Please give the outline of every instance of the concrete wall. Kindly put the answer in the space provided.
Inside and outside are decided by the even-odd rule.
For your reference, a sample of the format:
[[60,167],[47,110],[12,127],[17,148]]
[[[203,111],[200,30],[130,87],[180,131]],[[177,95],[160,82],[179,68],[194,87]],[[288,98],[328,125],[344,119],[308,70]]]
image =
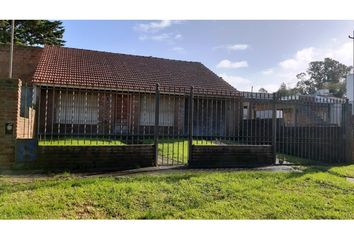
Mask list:
[[[0,168],[6,168],[10,167],[14,164],[15,160],[15,149],[17,126],[17,121],[19,114],[19,102],[18,100],[21,93],[21,81],[16,79],[0,79]],[[7,133],[5,130],[5,125],[8,123],[13,124],[13,129],[12,133]]]

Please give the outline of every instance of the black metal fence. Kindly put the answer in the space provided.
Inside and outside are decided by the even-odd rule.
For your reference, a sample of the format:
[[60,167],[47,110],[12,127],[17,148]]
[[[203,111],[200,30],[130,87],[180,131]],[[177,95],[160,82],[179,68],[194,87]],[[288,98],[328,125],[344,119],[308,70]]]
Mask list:
[[315,96],[283,96],[265,93],[212,91],[203,89],[172,88],[154,87],[130,88],[126,86],[111,86],[107,87],[93,86],[31,86],[24,84],[21,95],[20,115],[17,133],[17,138],[38,138],[38,146],[103,146],[108,145],[117,146],[131,144],[156,144],[157,165],[187,164],[192,145],[271,145],[282,161],[292,156],[326,162],[341,162],[347,160],[351,154],[351,108],[347,101],[335,98]]

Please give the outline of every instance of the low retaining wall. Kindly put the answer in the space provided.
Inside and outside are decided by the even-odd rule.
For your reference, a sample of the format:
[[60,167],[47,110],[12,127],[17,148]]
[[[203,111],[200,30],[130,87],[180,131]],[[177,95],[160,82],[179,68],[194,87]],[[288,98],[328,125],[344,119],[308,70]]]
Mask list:
[[275,163],[275,157],[271,145],[233,145],[211,146],[207,146],[193,145],[192,148],[191,159],[189,162],[189,167],[194,168],[223,168],[244,167],[248,167],[270,165]]
[[154,145],[147,145],[142,145],[110,146],[38,146],[35,160],[29,161],[17,161],[17,166],[39,169],[49,169],[54,171],[58,170],[83,171],[94,170],[92,171],[103,170],[123,170],[144,167],[149,167],[154,166],[155,153],[155,149]]

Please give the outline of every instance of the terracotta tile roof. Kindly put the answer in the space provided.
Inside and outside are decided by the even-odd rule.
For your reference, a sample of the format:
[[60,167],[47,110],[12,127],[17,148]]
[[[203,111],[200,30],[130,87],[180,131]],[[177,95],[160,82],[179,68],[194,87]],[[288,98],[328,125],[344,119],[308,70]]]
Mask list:
[[179,87],[190,88],[190,86],[211,90],[235,91],[237,90],[202,64],[198,62],[193,62],[165,59],[153,57],[138,56],[88,50],[50,46],[46,46],[43,51],[41,58],[34,75],[33,82],[39,84],[49,84],[79,86],[120,87],[126,88],[137,87],[154,87],[158,82],[162,88],[171,87]]

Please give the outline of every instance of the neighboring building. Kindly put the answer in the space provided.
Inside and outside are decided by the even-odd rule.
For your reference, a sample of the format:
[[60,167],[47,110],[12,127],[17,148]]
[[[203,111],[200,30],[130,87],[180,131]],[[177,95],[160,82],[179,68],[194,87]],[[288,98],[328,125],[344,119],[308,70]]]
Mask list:
[[[284,126],[304,126],[327,125],[335,125],[340,126],[342,121],[342,104],[346,101],[343,99],[334,97],[330,95],[328,90],[322,89],[317,92],[313,95],[302,95],[284,96],[277,99],[276,119],[280,119]],[[243,120],[260,119],[272,119],[273,94],[265,93],[241,93],[245,98],[243,102]]]

